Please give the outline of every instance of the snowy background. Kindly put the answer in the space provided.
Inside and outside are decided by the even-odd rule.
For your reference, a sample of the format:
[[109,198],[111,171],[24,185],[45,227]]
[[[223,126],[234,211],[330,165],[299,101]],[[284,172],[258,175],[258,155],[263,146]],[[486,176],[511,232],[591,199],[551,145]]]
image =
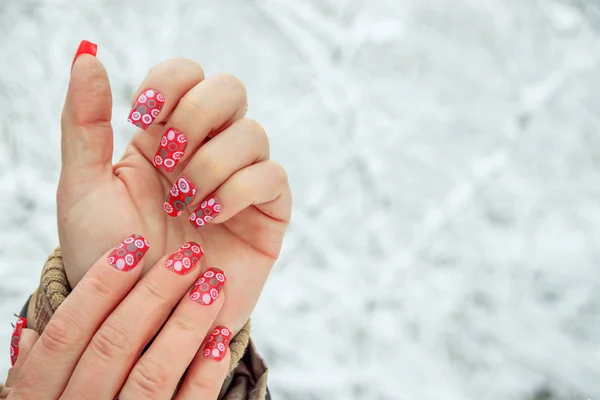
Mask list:
[[249,94],[249,116],[263,123],[271,137],[272,156],[288,169],[295,198],[294,215],[281,260],[275,268],[254,317],[254,338],[270,366],[270,385],[276,399],[595,400],[600,398],[600,13],[599,0],[264,0],[180,1],[0,0],[0,323],[0,375],[7,370],[10,322],[36,284],[44,259],[57,243],[54,194],[59,172],[59,118],[73,54],[81,38],[99,43],[99,56],[108,69],[114,93],[118,157],[133,131],[126,121],[130,97],[150,66],[168,57],[185,56],[201,62],[208,74],[228,70],[246,82]]

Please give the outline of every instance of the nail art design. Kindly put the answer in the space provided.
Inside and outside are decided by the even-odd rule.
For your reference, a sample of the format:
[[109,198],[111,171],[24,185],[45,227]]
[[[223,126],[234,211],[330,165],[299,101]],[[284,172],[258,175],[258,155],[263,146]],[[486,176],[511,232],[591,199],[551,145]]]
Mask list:
[[170,128],[163,136],[154,158],[153,163],[155,167],[163,170],[166,172],[172,172],[174,168],[183,156],[188,142],[183,133],[174,129]]
[[186,177],[180,176],[170,190],[165,199],[164,205],[164,209],[167,214],[174,217],[179,216],[187,206],[194,198],[196,193],[196,190],[191,182]]
[[17,360],[19,352],[19,346],[22,329],[26,327],[27,323],[27,319],[20,316],[14,328],[14,330],[11,339],[10,347],[10,351],[11,365],[14,366]]
[[152,89],[148,89],[139,95],[132,109],[129,114],[128,121],[134,125],[144,130],[146,130],[151,123],[156,119],[164,105],[164,99],[161,93]]
[[204,357],[217,361],[221,361],[224,357],[229,346],[231,339],[232,334],[230,330],[224,327],[220,326],[214,329],[211,333],[205,344],[203,352]]
[[195,283],[190,294],[190,298],[191,300],[203,305],[210,305],[218,298],[219,294],[223,287],[227,278],[225,272],[217,268],[211,268],[204,272],[204,273]]
[[178,251],[172,254],[166,261],[165,266],[180,275],[185,275],[191,271],[195,266],[203,255],[204,253],[200,245],[194,242],[188,242],[181,246]]
[[91,55],[95,57],[97,53],[97,45],[94,43],[90,42],[86,40],[82,40],[76,52],[72,62],[72,66],[71,69],[72,69],[75,62],[79,56],[83,54],[87,54]]
[[149,248],[149,243],[140,235],[134,234],[127,238],[118,246],[114,250],[107,259],[107,262],[118,270],[129,271],[136,267]]
[[215,196],[212,196],[207,199],[201,203],[200,207],[193,212],[190,216],[189,220],[192,225],[196,228],[204,225],[218,215],[221,211],[221,206]]

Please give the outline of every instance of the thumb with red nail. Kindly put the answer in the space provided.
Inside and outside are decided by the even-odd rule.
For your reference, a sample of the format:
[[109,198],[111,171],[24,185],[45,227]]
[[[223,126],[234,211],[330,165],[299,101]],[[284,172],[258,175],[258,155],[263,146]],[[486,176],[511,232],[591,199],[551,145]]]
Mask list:
[[[107,73],[102,63],[96,57],[97,45],[87,41],[82,41],[73,60],[69,84],[61,119],[62,136],[61,141],[62,165],[57,194],[58,233],[67,275],[72,286],[78,282],[107,243],[115,240],[131,229],[142,231],[142,222],[131,194],[129,185],[129,179],[123,180],[115,176],[112,163],[113,149],[113,130],[111,125],[112,111],[112,93]],[[135,169],[133,180],[141,179]]]

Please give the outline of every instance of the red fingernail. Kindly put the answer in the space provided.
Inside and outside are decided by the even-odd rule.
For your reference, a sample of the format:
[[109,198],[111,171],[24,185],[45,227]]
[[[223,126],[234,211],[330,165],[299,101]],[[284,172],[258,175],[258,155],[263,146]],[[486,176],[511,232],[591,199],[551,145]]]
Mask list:
[[11,339],[10,347],[10,351],[11,365],[14,366],[17,360],[19,352],[19,345],[22,329],[26,327],[27,323],[27,318],[20,317],[17,322],[14,329]]
[[182,212],[193,199],[196,193],[196,190],[191,182],[186,177],[180,176],[170,190],[165,199],[164,205],[164,209],[167,214],[174,217],[179,216]]
[[149,248],[149,245],[145,238],[140,235],[134,234],[125,239],[107,258],[107,262],[118,270],[129,271],[136,267]]
[[161,93],[152,89],[147,89],[139,95],[128,117],[128,122],[144,130],[156,119],[164,105],[164,98]]
[[94,43],[84,40],[82,40],[76,52],[72,62],[72,65],[71,69],[72,69],[75,62],[79,56],[83,54],[87,54],[91,55],[95,57],[97,53],[97,45]]
[[165,266],[180,275],[185,275],[191,271],[195,266],[203,255],[204,253],[200,245],[194,242],[188,242],[181,246],[178,251],[172,254],[166,261]]
[[221,206],[219,202],[215,196],[211,196],[201,203],[201,204],[190,216],[189,220],[192,225],[196,228],[202,226],[206,223],[210,221],[218,215],[221,211]]
[[221,269],[211,267],[206,271],[204,273],[195,283],[190,294],[190,298],[191,300],[203,305],[209,305],[215,302],[219,295],[219,294],[223,287],[227,278],[225,273]]
[[220,361],[224,358],[230,343],[232,334],[230,330],[224,327],[220,326],[214,329],[211,333],[204,346],[203,354],[205,358],[211,359],[216,361]]
[[163,135],[153,161],[155,167],[163,170],[166,172],[172,172],[174,168],[183,156],[188,142],[186,137],[181,132],[171,128]]

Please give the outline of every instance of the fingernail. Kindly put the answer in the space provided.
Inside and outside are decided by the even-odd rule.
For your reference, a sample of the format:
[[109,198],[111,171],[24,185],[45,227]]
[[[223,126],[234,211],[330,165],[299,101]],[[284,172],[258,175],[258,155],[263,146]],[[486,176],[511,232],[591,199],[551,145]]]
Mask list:
[[218,215],[221,211],[221,206],[219,202],[215,196],[211,196],[204,201],[203,201],[199,207],[191,214],[189,220],[192,225],[196,228],[204,225]]
[[118,270],[129,271],[136,267],[149,248],[149,244],[142,235],[133,234],[127,238],[118,246],[114,250],[107,259],[107,262]]
[[164,98],[161,93],[152,89],[147,89],[139,95],[132,109],[129,114],[128,121],[134,125],[144,130],[146,130],[158,116],[164,105]]
[[196,193],[196,190],[191,182],[186,177],[180,176],[170,190],[165,199],[164,205],[164,209],[167,214],[174,217],[179,216],[182,212],[193,199]]
[[195,266],[203,255],[204,253],[200,245],[194,242],[188,242],[183,245],[166,260],[166,267],[180,275],[185,275],[191,271]]
[[14,330],[12,334],[10,346],[10,351],[11,365],[14,366],[17,360],[19,352],[19,346],[22,330],[22,329],[26,327],[27,319],[20,316],[15,326]]
[[90,42],[86,40],[82,40],[77,50],[73,59],[71,69],[72,69],[75,62],[79,56],[83,54],[87,54],[91,55],[95,57],[97,53],[97,45],[94,43]]
[[190,295],[191,300],[203,305],[209,305],[215,302],[219,295],[224,285],[227,278],[225,273],[221,269],[211,267],[195,282]]
[[220,361],[224,358],[230,343],[232,334],[230,330],[224,327],[220,326],[214,329],[211,333],[204,346],[203,354],[205,358],[211,359],[216,361]]
[[166,172],[172,172],[175,167],[184,154],[188,141],[184,134],[176,130],[171,128],[163,135],[153,161],[155,167],[163,170]]

